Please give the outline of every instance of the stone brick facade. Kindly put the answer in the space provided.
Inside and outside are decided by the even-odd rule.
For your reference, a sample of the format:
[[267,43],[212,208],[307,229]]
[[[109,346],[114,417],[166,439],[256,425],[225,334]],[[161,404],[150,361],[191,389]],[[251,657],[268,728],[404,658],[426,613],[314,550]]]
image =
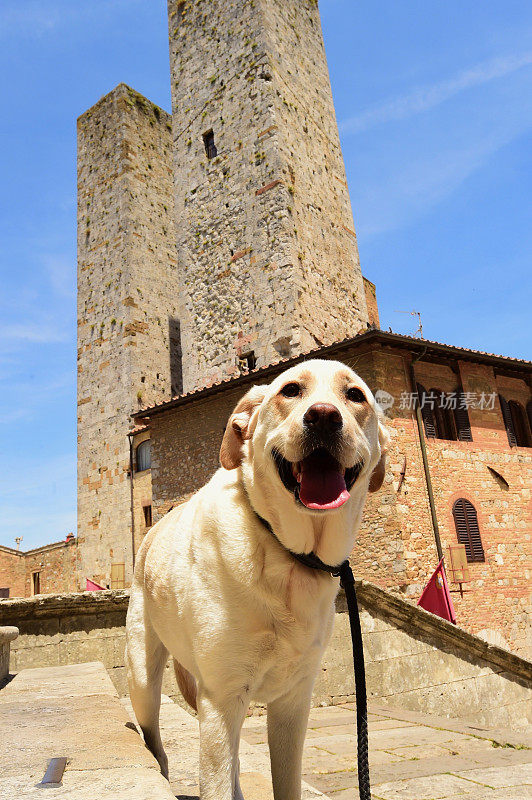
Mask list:
[[80,547],[80,583],[87,577],[107,586],[112,564],[124,564],[127,582],[131,580],[132,560],[131,502],[128,437],[131,409],[167,398],[181,391],[181,371],[177,314],[176,271],[171,163],[171,119],[168,114],[122,83],[78,119],[78,531]]
[[29,597],[35,594],[49,594],[76,591],[78,587],[78,572],[77,567],[78,549],[76,537],[71,537],[66,540],[50,544],[27,551],[16,550],[8,547],[0,546],[0,589],[9,589],[9,598],[20,597]]
[[344,338],[366,328],[368,318],[353,221],[330,86],[317,3],[310,0],[198,0],[193,3],[169,0],[174,162],[184,391],[188,391],[239,374],[239,357],[252,353],[259,367]]
[[[381,491],[368,497],[361,531],[352,556],[356,576],[401,592],[416,601],[438,562],[418,431],[413,408],[400,408],[402,393],[411,393],[410,363],[421,354],[414,366],[416,381],[448,393],[461,386],[465,392],[503,393],[510,399],[519,399],[525,407],[530,397],[529,380],[530,364],[463,351],[373,330],[348,342],[323,350],[315,355],[337,358],[352,366],[374,390],[382,389],[394,397],[394,405],[385,413],[392,437],[386,480]],[[471,500],[477,512],[486,561],[470,564],[471,580],[463,597],[453,594],[459,625],[522,654],[530,654],[530,565],[532,561],[530,499],[532,480],[532,447],[510,447],[497,398],[493,410],[469,409],[472,442],[440,439],[425,439],[442,547],[458,541],[451,508],[459,496]],[[218,467],[218,450],[224,428],[233,407],[252,382],[253,375],[175,401],[173,406],[143,413],[150,424],[154,521],[199,488]],[[256,374],[257,383],[268,381],[287,364]],[[489,467],[503,477],[509,488],[495,478]]]
[[[487,644],[478,638],[371,584],[364,582],[357,585],[364,641],[368,698],[406,709],[468,719],[469,724],[513,727],[530,725],[530,664],[514,654]],[[117,591],[52,596],[0,603],[0,626],[16,623],[21,633],[11,646],[11,670],[96,661],[102,661],[120,696],[128,693],[124,661],[126,616],[129,592]],[[332,638],[323,658],[313,695],[313,705],[329,705],[354,700],[351,641],[344,597],[339,594]],[[163,692],[184,704],[176,684],[171,658],[163,674]]]

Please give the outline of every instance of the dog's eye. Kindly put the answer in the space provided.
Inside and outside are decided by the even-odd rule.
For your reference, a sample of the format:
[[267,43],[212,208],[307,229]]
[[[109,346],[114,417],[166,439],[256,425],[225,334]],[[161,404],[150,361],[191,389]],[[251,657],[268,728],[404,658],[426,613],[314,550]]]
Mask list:
[[281,394],[286,397],[291,398],[299,396],[300,392],[300,385],[294,382],[293,383],[289,383],[284,386],[281,390]]
[[353,387],[347,390],[347,398],[351,401],[357,403],[361,403],[366,402],[366,398],[363,392],[359,388]]

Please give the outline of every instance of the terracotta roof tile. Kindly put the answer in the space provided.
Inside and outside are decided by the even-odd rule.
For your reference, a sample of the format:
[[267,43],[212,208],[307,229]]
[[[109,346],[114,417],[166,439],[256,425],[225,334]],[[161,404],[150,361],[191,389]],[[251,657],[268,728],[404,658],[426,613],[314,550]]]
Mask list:
[[480,360],[489,359],[495,359],[510,365],[522,366],[527,370],[532,368],[532,362],[525,360],[447,344],[431,340],[408,336],[378,329],[371,329],[352,337],[348,337],[329,345],[315,348],[297,356],[281,359],[268,365],[256,368],[247,372],[236,378],[228,378],[204,387],[176,396],[169,400],[138,411],[131,415],[134,420],[148,418],[153,414],[184,403],[193,398],[198,398],[217,393],[230,386],[237,386],[248,381],[253,377],[260,379],[273,372],[283,365],[289,366],[312,357],[329,356],[335,352],[351,345],[355,345],[363,341],[379,341],[384,344],[422,347],[446,350],[458,357],[465,355],[477,356]]

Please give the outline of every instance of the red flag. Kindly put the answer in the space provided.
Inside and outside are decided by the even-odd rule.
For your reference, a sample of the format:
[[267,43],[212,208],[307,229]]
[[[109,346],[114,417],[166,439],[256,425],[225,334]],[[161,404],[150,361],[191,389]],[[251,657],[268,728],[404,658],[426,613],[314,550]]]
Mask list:
[[102,586],[91,580],[87,578],[86,579],[86,591],[96,591],[103,590],[106,588]]
[[418,604],[422,608],[451,622],[456,625],[456,617],[443,566],[443,558],[442,558],[424,590]]

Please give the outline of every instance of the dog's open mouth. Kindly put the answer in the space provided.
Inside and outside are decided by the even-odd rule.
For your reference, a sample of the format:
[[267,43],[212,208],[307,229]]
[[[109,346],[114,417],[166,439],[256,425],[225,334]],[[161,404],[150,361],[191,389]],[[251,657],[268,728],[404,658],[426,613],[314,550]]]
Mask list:
[[310,509],[317,510],[326,510],[340,508],[350,497],[349,492],[356,480],[362,468],[362,463],[358,463],[353,467],[344,469],[337,460],[324,448],[318,448],[300,462],[291,462],[287,460],[276,450],[272,452],[280,478],[285,488],[294,494],[297,500]]

